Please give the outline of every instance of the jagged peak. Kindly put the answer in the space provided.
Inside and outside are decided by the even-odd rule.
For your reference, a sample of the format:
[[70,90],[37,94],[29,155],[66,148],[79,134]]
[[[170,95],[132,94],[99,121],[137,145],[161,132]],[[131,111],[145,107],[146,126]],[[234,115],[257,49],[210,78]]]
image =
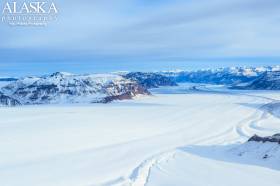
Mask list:
[[54,77],[61,76],[59,77],[69,76],[73,76],[74,74],[67,72],[56,72],[52,74],[51,73],[50,77]]

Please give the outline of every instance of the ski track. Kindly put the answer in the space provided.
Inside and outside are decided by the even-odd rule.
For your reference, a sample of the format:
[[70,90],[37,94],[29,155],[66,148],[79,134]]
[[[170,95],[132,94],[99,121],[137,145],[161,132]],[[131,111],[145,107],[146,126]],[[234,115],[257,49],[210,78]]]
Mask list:
[[[197,91],[211,93],[227,94],[232,96],[239,95],[254,97],[258,99],[264,99],[270,102],[262,105],[258,108],[256,110],[253,114],[246,118],[242,120],[234,127],[226,130],[216,135],[197,140],[192,143],[194,145],[200,143],[212,141],[210,142],[218,142],[223,140],[227,136],[233,133],[237,134],[239,136],[235,139],[231,140],[232,143],[242,140],[242,141],[246,140],[250,137],[257,132],[264,132],[262,131],[275,132],[276,134],[276,130],[261,127],[257,124],[262,120],[266,119],[267,115],[271,113],[274,109],[273,104],[278,103],[278,100],[277,100],[263,96],[254,95],[242,93],[235,93],[223,91],[216,91],[209,88],[204,88],[204,90],[198,88]],[[145,186],[148,182],[151,169],[158,164],[164,161],[168,161],[175,157],[176,149],[182,148],[178,147],[174,149],[166,152],[161,153],[143,161],[141,164],[136,167],[128,177],[121,177],[114,180],[101,185],[102,186]],[[186,145],[182,147],[188,146]]]

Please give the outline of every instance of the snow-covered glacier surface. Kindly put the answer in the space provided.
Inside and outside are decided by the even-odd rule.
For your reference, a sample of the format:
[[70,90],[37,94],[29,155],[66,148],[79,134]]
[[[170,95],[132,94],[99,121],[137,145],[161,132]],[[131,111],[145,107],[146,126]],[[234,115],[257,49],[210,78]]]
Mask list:
[[175,87],[167,87],[156,89],[151,89],[152,96],[137,97],[133,100],[119,101],[108,104],[78,105],[46,105],[36,106],[6,107],[0,108],[0,185],[7,186],[93,186],[97,185],[108,186],[145,186],[204,186],[208,185],[219,186],[250,186],[278,186],[280,182],[279,144],[247,142],[249,138],[255,134],[263,136],[272,135],[280,132],[278,105],[279,93],[274,91],[234,90],[229,90],[220,85],[182,84]]

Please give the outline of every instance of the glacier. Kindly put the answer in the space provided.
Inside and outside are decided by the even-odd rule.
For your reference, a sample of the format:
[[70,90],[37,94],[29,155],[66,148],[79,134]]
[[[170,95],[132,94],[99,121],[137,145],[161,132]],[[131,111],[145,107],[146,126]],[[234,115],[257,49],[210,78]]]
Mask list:
[[[115,185],[123,186],[191,185],[204,186],[209,184],[216,185],[237,185],[244,186],[253,185],[260,186],[264,184],[270,186],[278,186],[280,174],[278,160],[270,157],[278,155],[279,146],[248,142],[249,138],[256,134],[260,136],[270,136],[280,131],[277,102],[280,98],[279,93],[274,91],[240,90],[233,90],[217,85],[187,83],[176,86],[155,88],[149,89],[153,96],[141,96],[131,100],[115,101],[110,104],[60,105],[33,105],[21,107],[0,107],[0,146],[2,151],[0,161],[0,184],[12,186],[72,186]],[[267,149],[271,149],[268,158],[263,158]]]

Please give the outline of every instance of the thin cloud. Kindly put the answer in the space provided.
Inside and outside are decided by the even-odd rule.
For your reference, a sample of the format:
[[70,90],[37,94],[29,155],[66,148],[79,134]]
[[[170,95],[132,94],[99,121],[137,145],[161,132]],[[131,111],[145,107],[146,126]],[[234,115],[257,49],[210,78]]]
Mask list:
[[257,56],[278,56],[280,52],[280,38],[278,37],[280,29],[279,19],[280,2],[277,0],[230,0],[226,1],[222,0],[215,0],[211,1],[201,0],[197,1],[191,0],[170,0],[156,1],[124,0],[116,1],[112,0],[96,1],[98,0],[80,2],[71,0],[69,1],[58,0],[59,14],[59,20],[44,28],[10,27],[1,23],[0,28],[1,32],[0,37],[1,41],[0,48],[5,49],[31,49],[51,50],[51,49],[67,51],[86,51],[87,55],[93,56],[98,55],[115,55],[139,58],[140,56],[155,57],[161,54],[160,58],[199,58]]

